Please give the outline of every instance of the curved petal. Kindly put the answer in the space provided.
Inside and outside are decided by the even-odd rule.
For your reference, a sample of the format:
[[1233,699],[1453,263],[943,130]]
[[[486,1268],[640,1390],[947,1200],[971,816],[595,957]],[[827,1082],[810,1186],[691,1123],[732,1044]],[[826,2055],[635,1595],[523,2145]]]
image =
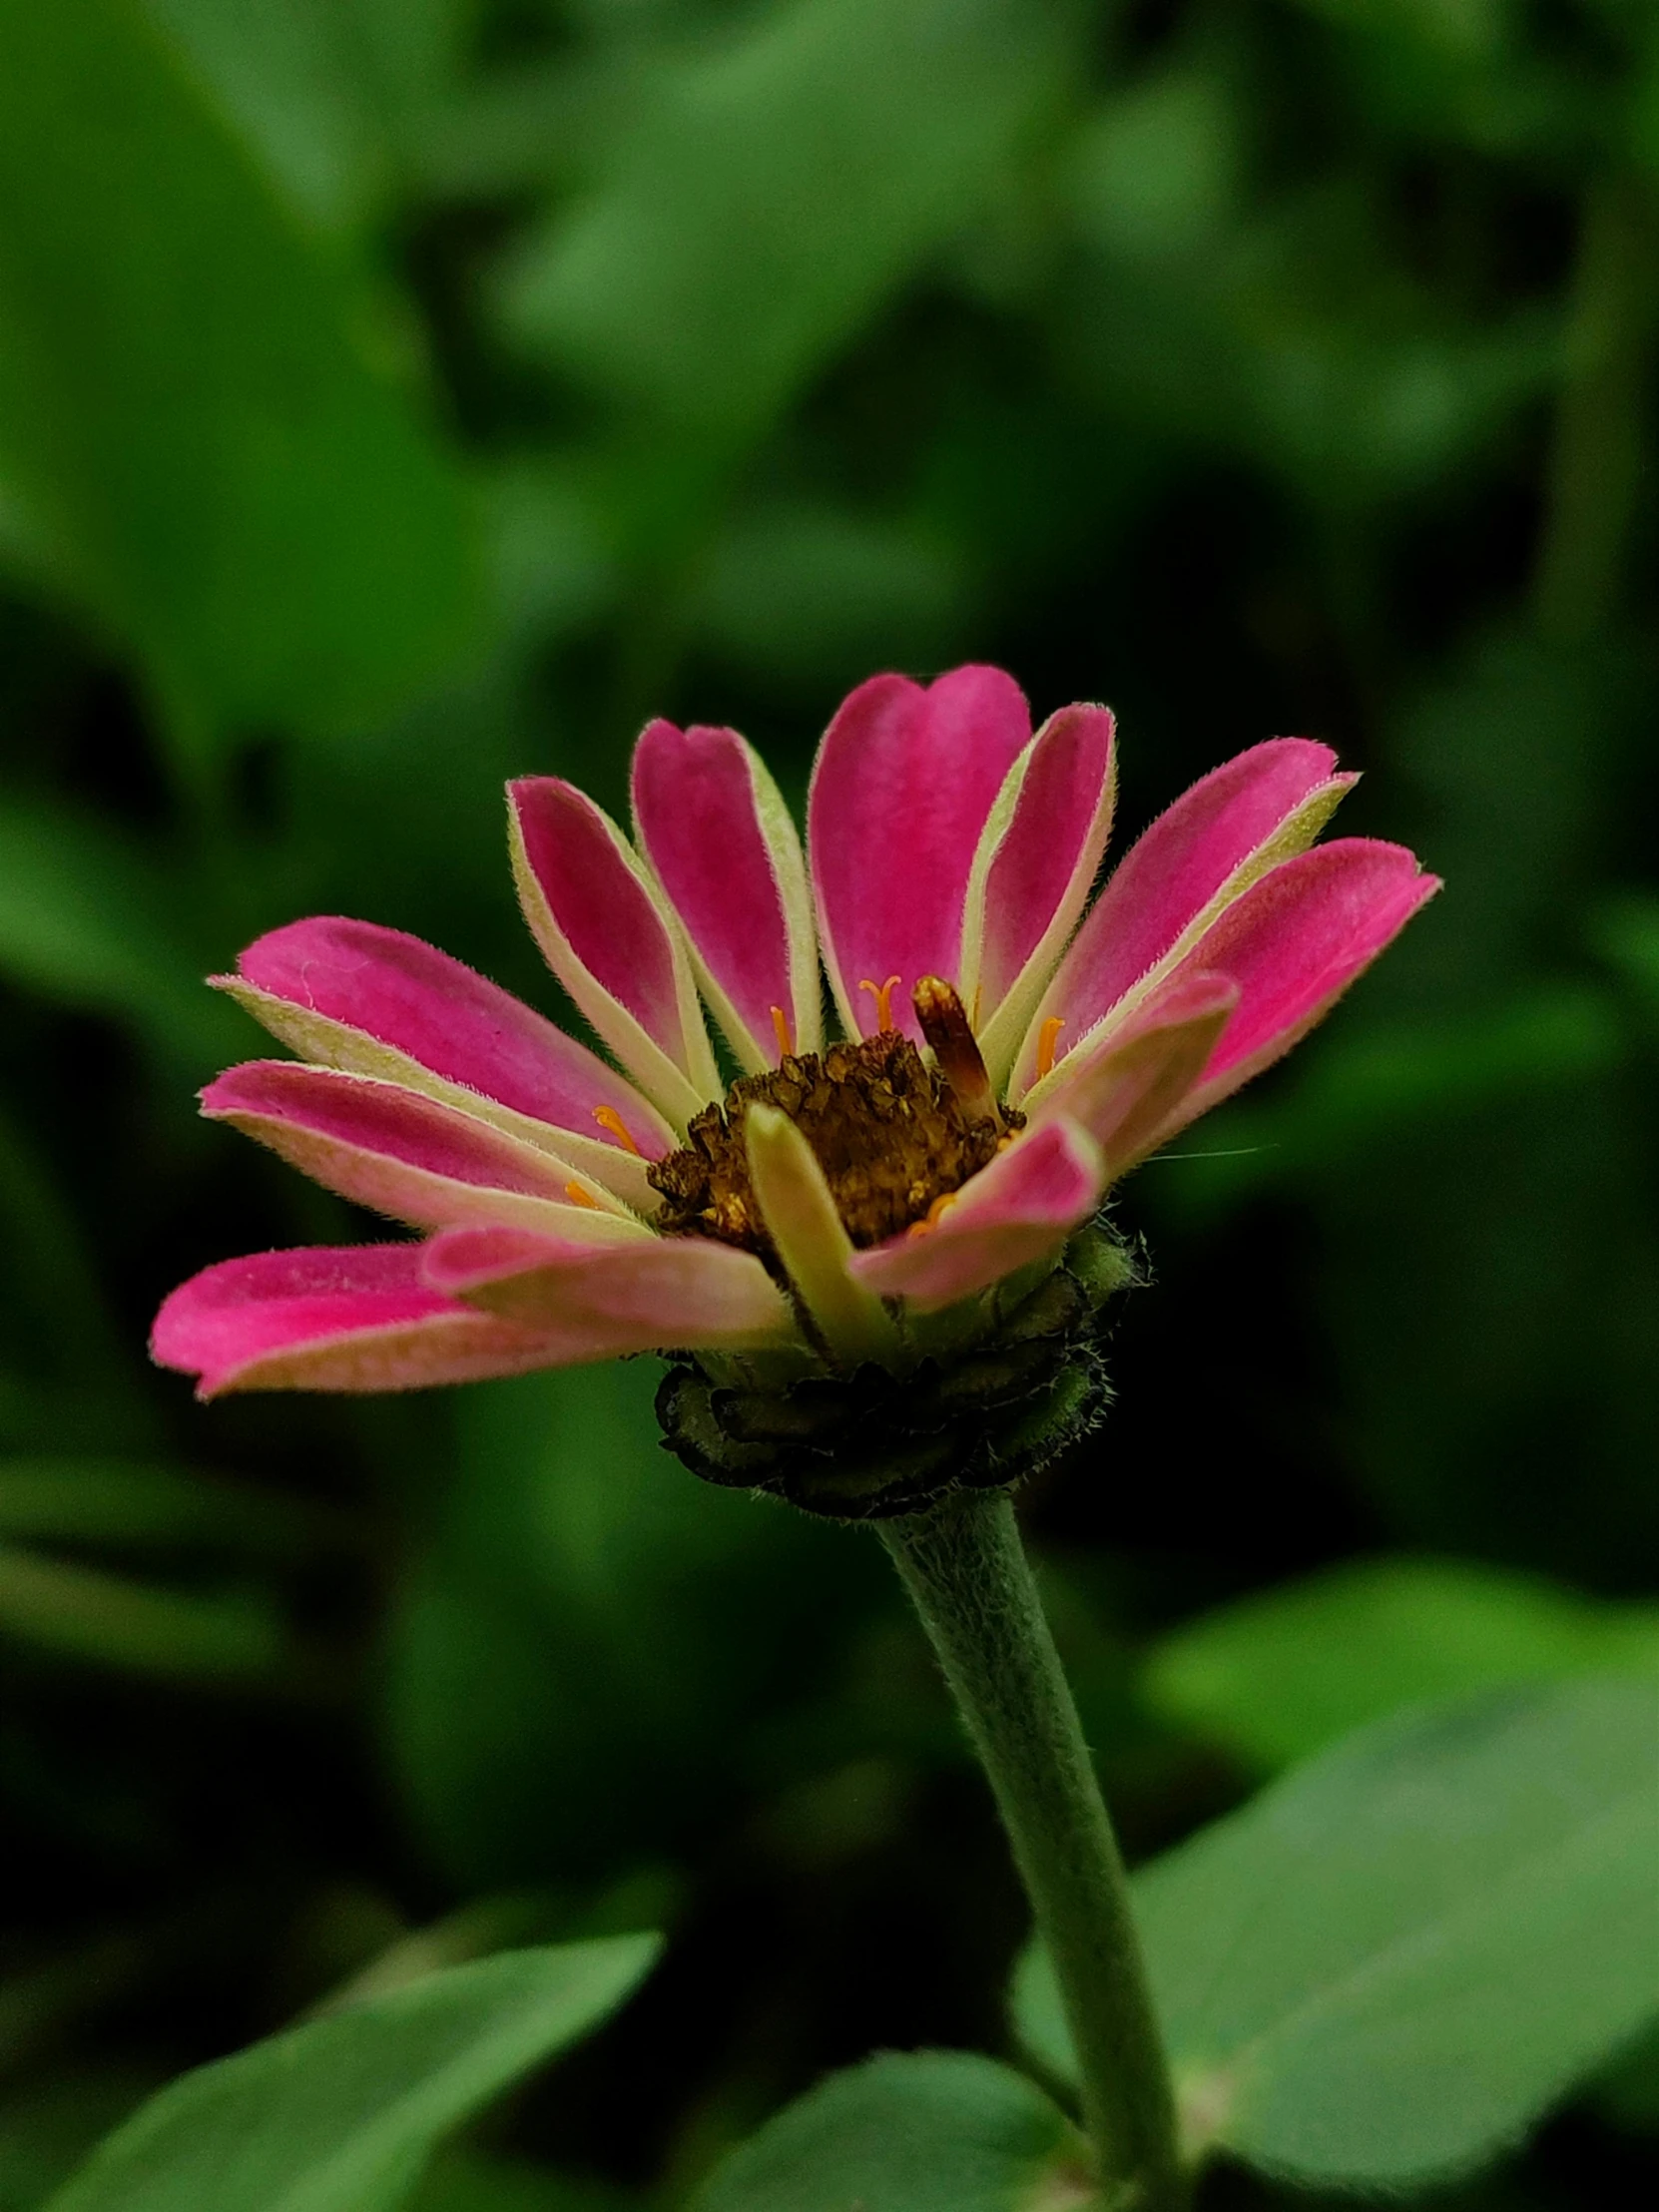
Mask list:
[[968,1006],[992,1083],[999,1092],[1005,1084],[1030,1016],[1087,901],[1109,834],[1116,788],[1114,718],[1103,706],[1073,705],[1053,715],[1008,775],[980,840],[969,883],[962,932],[960,994]]
[[200,1398],[253,1389],[395,1390],[511,1375],[561,1362],[546,1338],[435,1292],[420,1281],[420,1247],[414,1244],[273,1251],[221,1263],[192,1278],[169,1297],[157,1316],[150,1349],[157,1364],[197,1376]]
[[1101,1151],[1087,1132],[1064,1116],[1057,1116],[1011,1144],[969,1184],[937,1220],[854,1256],[850,1264],[855,1279],[882,1297],[902,1296],[923,1313],[946,1307],[1055,1252],[1096,1207],[1106,1180]]
[[793,1309],[755,1256],[703,1238],[671,1237],[600,1251],[514,1229],[464,1228],[446,1232],[423,1247],[423,1279],[432,1287],[520,1325],[552,1333],[584,1359],[601,1360],[653,1350],[757,1349],[796,1338]]
[[1199,970],[1179,973],[1139,1006],[1122,1025],[1108,1025],[1096,1045],[1066,1059],[1062,1083],[1044,1098],[1033,1119],[1038,1125],[1058,1113],[1085,1128],[1103,1150],[1108,1182],[1117,1180],[1162,1141],[1167,1123],[1210,1062],[1218,1039],[1240,998],[1240,985],[1229,976]]
[[535,777],[508,786],[512,861],[524,915],[550,966],[577,1006],[643,1089],[678,1129],[723,1091],[676,923],[620,830],[589,798],[561,779]]
[[1064,958],[1018,1051],[1013,1088],[1016,1097],[1036,1088],[1039,1045],[1045,1023],[1059,1021],[1062,1056],[1075,1051],[1133,993],[1144,993],[1191,946],[1220,913],[1269,867],[1310,845],[1357,778],[1334,774],[1335,757],[1328,747],[1300,739],[1279,739],[1257,746],[1204,777],[1153,823],[1114,870]]
[[964,901],[975,848],[1007,772],[1031,739],[1027,703],[1010,677],[992,668],[967,665],[924,687],[897,675],[876,676],[857,688],[836,712],[819,750],[809,801],[809,848],[826,965],[846,1032],[855,1039],[878,1026],[872,1001],[859,985],[898,977],[890,999],[894,1024],[920,1042],[908,994],[925,974],[956,982]]
[[[688,937],[701,986],[746,1072],[776,1066],[783,1050],[816,1051],[822,1042],[822,1002],[813,908],[799,836],[777,786],[754,750],[733,730],[697,726],[683,731],[662,719],[649,724],[636,747],[631,775],[636,836]],[[780,1016],[788,1036],[777,1035]]]
[[744,1133],[753,1197],[797,1297],[832,1356],[850,1368],[867,1359],[892,1363],[900,1350],[896,1326],[879,1301],[851,1274],[852,1248],[819,1160],[799,1126],[774,1107],[758,1101],[749,1105],[744,1118]]
[[1151,1140],[1160,1144],[1290,1051],[1441,886],[1407,848],[1382,841],[1353,838],[1334,841],[1283,863],[1244,894],[1189,957],[1192,964],[1226,977],[1239,991],[1238,1003],[1194,1088],[1180,1102]]
[[401,1083],[487,1119],[521,1139],[554,1152],[645,1211],[655,1206],[644,1166],[674,1148],[675,1135],[642,1095],[610,1066],[519,999],[450,956],[404,932],[340,916],[307,918],[266,934],[240,954],[236,975],[210,978],[282,1042],[313,1063]]
[[469,1114],[385,1081],[291,1062],[251,1062],[221,1075],[202,1093],[202,1112],[250,1134],[328,1189],[371,1209],[427,1229],[470,1221],[515,1222],[592,1243],[647,1239],[652,1233],[616,1201],[573,1174],[569,1165]]

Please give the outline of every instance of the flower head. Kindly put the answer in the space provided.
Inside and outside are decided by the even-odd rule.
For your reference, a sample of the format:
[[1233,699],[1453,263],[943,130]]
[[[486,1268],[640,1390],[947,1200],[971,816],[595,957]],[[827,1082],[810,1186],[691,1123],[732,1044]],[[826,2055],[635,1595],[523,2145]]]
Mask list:
[[[1352,782],[1321,744],[1274,739],[1217,768],[1152,825],[1089,901],[1113,814],[1114,722],[1103,707],[1068,706],[1032,735],[1025,699],[1005,674],[970,665],[925,686],[888,674],[859,686],[830,724],[813,773],[806,851],[765,765],[735,731],[649,724],[633,756],[633,840],[568,782],[531,778],[509,787],[512,861],[526,918],[555,974],[616,1065],[447,955],[393,929],[331,917],[297,922],[259,939],[219,983],[301,1058],[248,1063],[210,1084],[202,1103],[341,1195],[425,1233],[420,1242],[266,1253],[212,1267],[172,1294],[156,1321],[154,1356],[198,1377],[203,1396],[249,1388],[394,1389],[663,1350],[680,1361],[662,1398],[671,1441],[702,1473],[839,1497],[838,1511],[890,1510],[949,1478],[1005,1480],[1086,1420],[1099,1397],[1093,1314],[1124,1266],[1092,1225],[1113,1182],[1295,1044],[1438,886],[1403,847],[1359,838],[1313,843]],[[741,1072],[723,1082],[703,1010],[707,1006]]]

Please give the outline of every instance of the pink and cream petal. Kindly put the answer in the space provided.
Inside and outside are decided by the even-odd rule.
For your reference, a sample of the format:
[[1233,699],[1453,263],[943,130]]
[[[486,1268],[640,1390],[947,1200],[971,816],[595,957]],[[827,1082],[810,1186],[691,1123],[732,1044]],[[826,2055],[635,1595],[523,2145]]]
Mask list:
[[1062,1115],[1011,1143],[933,1222],[854,1256],[850,1271],[861,1285],[884,1298],[901,1297],[925,1314],[959,1302],[1028,1264],[1054,1256],[1069,1235],[1094,1211],[1105,1185],[1106,1171],[1100,1148],[1085,1130]]
[[645,1167],[674,1148],[675,1134],[647,1100],[608,1064],[517,998],[448,955],[401,931],[342,917],[315,917],[270,932],[241,954],[236,975],[210,978],[290,1049],[323,1066],[397,1082],[479,1116],[570,1163],[643,1212],[658,1203],[646,1180]]
[[1122,1026],[1111,1026],[1093,1047],[1066,1060],[1060,1085],[1046,1094],[1032,1119],[1037,1127],[1058,1113],[1086,1129],[1103,1151],[1109,1183],[1130,1170],[1161,1140],[1164,1127],[1203,1073],[1240,996],[1240,986],[1228,976],[1198,971],[1180,973],[1141,1004]]
[[1001,671],[970,665],[950,672],[925,688],[896,674],[873,678],[853,691],[830,722],[815,764],[809,807],[809,852],[826,967],[846,1034],[859,1038],[878,1027],[876,989],[896,978],[886,1001],[893,1025],[921,1041],[909,1000],[916,981],[927,974],[956,982],[965,894],[979,837],[1011,767],[1030,742],[1029,713],[1019,688]]
[[1187,953],[1234,900],[1271,867],[1311,845],[1357,778],[1335,773],[1335,757],[1327,747],[1301,739],[1277,739],[1254,748],[1206,776],[1152,824],[1113,872],[1080,929],[1036,1011],[1016,1057],[1012,1093],[1018,1102],[1040,1094],[1039,1064],[1045,1025],[1059,1022],[1058,1051],[1062,1058],[1092,1039],[1104,1020],[1120,1017]]
[[1084,909],[1109,836],[1116,787],[1113,717],[1103,706],[1073,705],[1054,715],[1010,771],[979,842],[969,882],[963,922],[959,991],[970,1012],[992,1082],[999,1090],[1006,1083],[1030,1017]]
[[701,988],[744,1069],[752,1073],[776,1066],[784,1050],[816,1051],[822,1043],[822,998],[813,907],[800,840],[784,799],[760,758],[735,730],[701,727],[683,730],[661,719],[647,726],[636,747],[632,773],[632,798],[637,840],[685,931]]
[[901,1349],[896,1327],[877,1296],[859,1282],[852,1271],[853,1250],[817,1157],[799,1127],[778,1109],[756,1102],[747,1109],[743,1128],[754,1198],[792,1286],[833,1359],[849,1368],[869,1359],[894,1365]]
[[159,1365],[196,1376],[200,1398],[256,1389],[402,1390],[511,1375],[561,1363],[546,1335],[507,1322],[431,1290],[420,1278],[421,1248],[415,1243],[267,1252],[219,1264],[190,1279],[168,1298],[157,1317],[150,1349]]
[[1289,1052],[1313,1028],[1440,887],[1440,879],[1422,871],[1414,855],[1401,845],[1357,838],[1334,841],[1283,863],[1245,894],[1206,937],[1190,961],[1226,977],[1238,990],[1239,1000],[1197,1082],[1154,1135],[1160,1144]]
[[397,1084],[292,1062],[249,1062],[217,1078],[202,1094],[202,1112],[254,1137],[326,1188],[363,1206],[424,1229],[469,1222],[515,1223],[594,1244],[647,1240],[653,1233],[606,1192],[544,1151],[507,1134],[492,1124]]
[[423,1275],[429,1286],[523,1327],[547,1332],[575,1357],[597,1361],[655,1350],[755,1350],[799,1340],[792,1308],[755,1256],[702,1238],[656,1238],[639,1245],[600,1251],[513,1229],[467,1228],[446,1232],[423,1248]]
[[587,1020],[677,1130],[722,1090],[679,927],[657,888],[617,827],[589,798],[561,779],[536,778],[508,786],[512,864],[525,917],[549,965]]

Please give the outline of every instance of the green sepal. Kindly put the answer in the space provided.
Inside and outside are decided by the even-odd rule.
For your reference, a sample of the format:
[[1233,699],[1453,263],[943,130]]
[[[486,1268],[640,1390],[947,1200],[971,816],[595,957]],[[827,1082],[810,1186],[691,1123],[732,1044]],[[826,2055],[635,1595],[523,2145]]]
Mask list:
[[716,1484],[767,1491],[817,1515],[851,1520],[886,1518],[916,1511],[953,1490],[1005,1487],[1035,1472],[1097,1425],[1111,1396],[1100,1347],[1102,1306],[1113,1291],[1136,1280],[1135,1258],[1097,1221],[1073,1237],[1058,1267],[1008,1300],[992,1331],[954,1355],[927,1356],[901,1376],[870,1360],[846,1374],[816,1373],[769,1390],[716,1380],[690,1357],[675,1366],[658,1391],[657,1408],[665,1443],[697,1475]]

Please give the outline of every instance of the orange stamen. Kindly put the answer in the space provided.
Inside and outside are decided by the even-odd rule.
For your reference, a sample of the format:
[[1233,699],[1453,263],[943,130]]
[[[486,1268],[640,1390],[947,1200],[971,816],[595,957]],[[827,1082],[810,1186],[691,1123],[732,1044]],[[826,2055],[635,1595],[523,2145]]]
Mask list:
[[608,1105],[602,1105],[593,1109],[593,1119],[604,1129],[617,1140],[624,1149],[637,1157],[642,1157],[639,1146],[616,1109]]
[[868,979],[860,980],[859,990],[870,992],[875,1000],[877,1032],[892,1029],[891,1008],[892,994],[903,978],[895,974],[888,977],[884,983],[878,984]]
[[921,1237],[931,1232],[948,1208],[956,1203],[960,1192],[948,1192],[940,1195],[932,1201],[924,1218],[910,1225],[906,1233],[909,1238]]
[[776,1004],[770,1009],[781,1058],[789,1056],[795,1051],[788,1018],[784,1009]]
[[1045,1019],[1040,1028],[1037,1046],[1036,1063],[1036,1080],[1041,1080],[1052,1072],[1056,1059],[1056,1049],[1059,1032],[1066,1026],[1065,1018],[1056,1016]]
[[598,1211],[605,1210],[601,1201],[595,1197],[579,1182],[573,1180],[566,1183],[564,1190],[565,1197],[572,1204]]

